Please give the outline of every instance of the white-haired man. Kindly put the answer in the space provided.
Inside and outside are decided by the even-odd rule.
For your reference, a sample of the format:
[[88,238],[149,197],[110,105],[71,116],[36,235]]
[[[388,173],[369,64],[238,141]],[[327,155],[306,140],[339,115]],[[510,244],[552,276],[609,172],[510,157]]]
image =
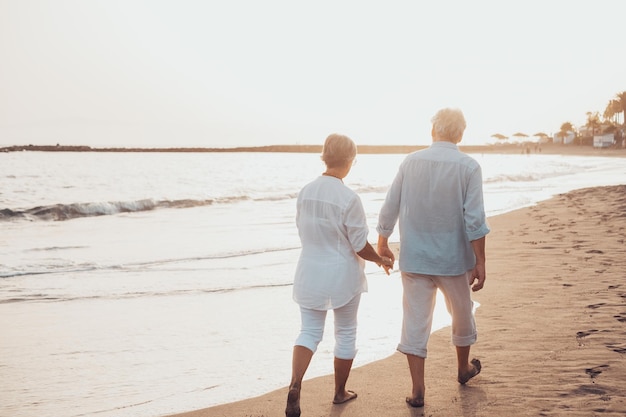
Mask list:
[[470,348],[477,338],[471,293],[483,288],[486,276],[485,265],[485,237],[489,232],[484,209],[481,167],[475,160],[458,149],[457,144],[461,141],[466,125],[465,119],[461,110],[446,108],[437,112],[432,119],[432,143],[430,147],[407,156],[400,166],[379,215],[378,234],[378,254],[395,259],[387,241],[399,219],[400,245],[399,265],[403,286],[403,319],[401,339],[397,349],[407,356],[412,382],[412,393],[405,401],[413,407],[423,407],[425,393],[424,368],[437,288],[445,295],[447,307],[452,316],[452,343],[456,346],[458,369],[457,381],[463,385],[480,372],[481,366],[479,359],[469,360]]

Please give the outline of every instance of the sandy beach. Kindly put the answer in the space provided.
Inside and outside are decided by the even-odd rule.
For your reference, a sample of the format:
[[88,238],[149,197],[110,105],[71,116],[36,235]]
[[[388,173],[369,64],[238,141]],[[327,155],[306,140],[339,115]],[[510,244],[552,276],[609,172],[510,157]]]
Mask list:
[[[332,405],[333,376],[325,376],[304,381],[301,401],[302,415],[346,417],[383,416],[623,416],[626,410],[626,185],[577,190],[555,197],[538,205],[490,218],[491,232],[487,238],[488,276],[486,287],[474,296],[481,306],[477,312],[479,339],[471,353],[483,363],[483,372],[463,387],[457,383],[454,350],[449,341],[449,328],[433,333],[429,345],[429,357],[426,363],[426,404],[424,408],[410,408],[403,400],[410,391],[410,381],[405,356],[397,353],[383,360],[353,369],[347,386],[358,393],[358,399],[342,405]],[[287,391],[286,387],[255,398],[176,415],[176,417],[264,417],[283,416]]]
[[[17,152],[28,151],[51,152],[102,152],[107,153],[116,152],[133,153],[137,152],[158,153],[195,153],[252,152],[289,153],[321,153],[322,145],[276,145],[249,147],[221,148],[101,148],[82,145],[19,145],[4,147],[0,147],[0,152]],[[551,154],[593,156],[626,157],[626,148],[616,146],[604,148],[598,148],[588,145],[581,146],[577,145],[567,145],[547,143],[539,145],[531,144],[516,144],[506,143],[487,145],[467,145],[463,143],[458,145],[462,152],[476,154]],[[430,145],[358,145],[358,154],[405,154],[426,148]]]

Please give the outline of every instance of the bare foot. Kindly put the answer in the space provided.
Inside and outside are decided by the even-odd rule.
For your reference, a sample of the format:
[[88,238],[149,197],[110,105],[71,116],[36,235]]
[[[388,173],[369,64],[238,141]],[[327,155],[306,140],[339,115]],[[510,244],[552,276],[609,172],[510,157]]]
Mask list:
[[357,398],[357,393],[352,391],[347,390],[349,391],[345,391],[343,396],[335,395],[335,397],[333,401],[333,404],[342,404],[349,401]]
[[287,404],[285,412],[286,417],[300,417],[301,411],[299,402],[300,394],[300,389],[295,387],[290,389],[287,400]]
[[481,372],[481,362],[477,359],[472,359],[470,363],[471,363],[472,367],[467,373],[461,374],[459,372],[458,378],[458,382],[463,385],[465,384],[471,379],[477,375]]
[[412,407],[418,408],[420,407],[424,407],[424,398],[416,398],[406,397],[406,402]]

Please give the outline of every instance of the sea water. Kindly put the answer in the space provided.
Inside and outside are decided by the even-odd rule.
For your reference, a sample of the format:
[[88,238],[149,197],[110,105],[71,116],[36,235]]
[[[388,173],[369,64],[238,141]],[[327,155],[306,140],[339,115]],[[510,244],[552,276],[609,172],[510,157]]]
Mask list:
[[[273,153],[99,153],[13,152],[0,155],[0,416],[124,416],[155,417],[243,399],[286,386],[290,380],[291,349],[299,328],[299,311],[291,297],[291,285],[300,245],[295,224],[295,198],[300,188],[324,171],[317,154]],[[620,158],[546,155],[485,155],[474,155],[483,168],[486,211],[491,216],[524,207],[571,189],[625,183],[626,165]],[[387,277],[375,265],[367,263],[369,290],[361,299],[356,367],[389,356],[396,350],[401,322],[401,286],[397,270]],[[345,183],[360,194],[368,219],[371,243],[376,241],[376,216],[403,155],[360,155]],[[306,378],[332,373],[332,324],[330,319],[324,339],[311,364]],[[435,329],[447,326],[449,319],[439,301]]]

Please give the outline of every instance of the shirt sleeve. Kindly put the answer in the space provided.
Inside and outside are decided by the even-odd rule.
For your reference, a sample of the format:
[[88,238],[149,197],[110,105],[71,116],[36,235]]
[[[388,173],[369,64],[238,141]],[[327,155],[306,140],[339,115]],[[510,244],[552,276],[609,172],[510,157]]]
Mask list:
[[484,207],[482,183],[482,173],[479,165],[470,176],[464,206],[464,218],[466,233],[470,242],[481,238],[487,235],[490,230],[487,223]]
[[378,224],[376,229],[379,235],[387,238],[392,234],[399,216],[403,178],[403,170],[401,166],[388,192],[384,203],[379,214]]
[[359,196],[355,194],[349,203],[346,209],[344,219],[344,223],[350,243],[355,252],[361,251],[366,246],[369,230],[367,224],[367,220],[363,206]]

